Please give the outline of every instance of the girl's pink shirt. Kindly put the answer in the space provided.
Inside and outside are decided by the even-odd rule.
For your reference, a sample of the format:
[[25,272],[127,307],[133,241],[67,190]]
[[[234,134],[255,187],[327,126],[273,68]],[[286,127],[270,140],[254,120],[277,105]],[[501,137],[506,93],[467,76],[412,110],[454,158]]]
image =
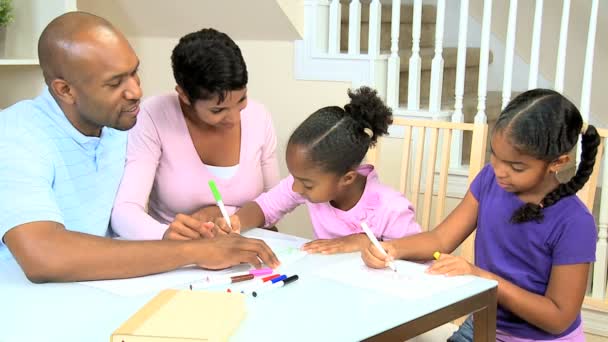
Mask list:
[[334,207],[329,203],[312,203],[292,190],[293,177],[289,176],[268,192],[262,194],[255,200],[264,213],[266,226],[271,226],[286,214],[301,204],[307,205],[314,232],[314,236],[318,239],[328,239],[341,237],[354,234],[363,233],[360,223],[366,221],[376,237],[382,240],[391,240],[418,233],[422,230],[415,220],[415,214],[412,204],[399,192],[379,182],[377,174],[372,165],[363,165],[358,168],[359,173],[367,177],[367,180],[364,191],[360,199],[354,207],[347,211],[343,211]]

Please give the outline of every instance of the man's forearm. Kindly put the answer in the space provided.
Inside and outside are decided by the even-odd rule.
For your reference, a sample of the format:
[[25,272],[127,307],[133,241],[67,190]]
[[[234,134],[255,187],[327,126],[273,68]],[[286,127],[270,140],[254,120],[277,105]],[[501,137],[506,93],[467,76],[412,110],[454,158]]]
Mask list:
[[127,278],[169,271],[190,264],[194,263],[192,253],[188,253],[188,248],[192,248],[191,242],[171,241],[134,241],[116,240],[70,231],[60,228],[50,232],[42,232],[43,236],[35,239],[33,243],[23,244],[15,249],[11,249],[29,279],[34,282],[60,282],[105,279]]

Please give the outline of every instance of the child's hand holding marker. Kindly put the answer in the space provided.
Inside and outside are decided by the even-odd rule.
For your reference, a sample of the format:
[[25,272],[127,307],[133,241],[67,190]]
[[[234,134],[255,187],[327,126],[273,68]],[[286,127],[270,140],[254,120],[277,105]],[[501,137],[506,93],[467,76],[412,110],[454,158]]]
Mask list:
[[453,256],[449,254],[442,254],[436,251],[433,255],[435,261],[426,271],[427,273],[432,274],[441,274],[447,276],[470,275],[481,276],[480,269],[475,266],[471,264],[463,258],[458,256]]
[[369,239],[370,243],[367,248],[363,249],[362,253],[362,257],[366,265],[373,268],[384,268],[388,267],[397,273],[397,270],[394,264],[394,257],[396,254],[396,249],[388,242],[384,243],[380,243],[373,234],[366,222],[361,222],[362,229]]

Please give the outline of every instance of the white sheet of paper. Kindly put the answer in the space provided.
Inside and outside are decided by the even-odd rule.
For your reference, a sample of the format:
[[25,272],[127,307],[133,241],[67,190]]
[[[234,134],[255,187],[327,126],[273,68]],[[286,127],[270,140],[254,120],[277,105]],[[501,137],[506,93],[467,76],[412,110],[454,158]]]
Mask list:
[[200,282],[206,277],[212,275],[218,275],[243,271],[250,269],[250,265],[241,265],[228,269],[216,271],[204,270],[194,266],[183,268],[169,272],[141,277],[125,279],[92,281],[80,282],[80,284],[93,287],[123,296],[134,296],[149,293],[159,292],[159,291],[170,288],[186,288],[191,282]]
[[395,261],[397,272],[388,269],[372,269],[364,265],[363,261],[359,259],[355,259],[331,265],[321,270],[318,274],[323,277],[345,283],[352,286],[375,290],[410,300],[415,299],[425,298],[437,293],[466,284],[473,279],[468,276],[446,277],[442,275],[432,275],[425,273],[427,265],[399,260]]
[[[216,271],[204,270],[194,266],[182,268],[174,271],[158,274],[134,278],[113,280],[90,281],[80,282],[80,284],[93,287],[119,295],[124,296],[134,296],[149,293],[153,293],[170,288],[186,288],[191,283],[201,283],[207,276],[220,275],[251,270],[251,266],[248,264],[235,266],[228,269]],[[295,262],[307,254],[299,250],[302,244],[308,241],[308,240],[297,237],[271,232],[260,229],[253,229],[243,234],[244,236],[263,239],[275,253],[281,262],[281,267],[276,271],[279,271],[286,266]]]

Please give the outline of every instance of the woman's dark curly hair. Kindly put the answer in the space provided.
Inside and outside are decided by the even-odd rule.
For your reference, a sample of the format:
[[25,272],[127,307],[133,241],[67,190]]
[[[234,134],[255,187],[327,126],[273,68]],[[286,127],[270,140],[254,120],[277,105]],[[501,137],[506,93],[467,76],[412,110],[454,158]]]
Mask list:
[[[502,112],[497,121],[494,132],[503,132],[515,148],[521,152],[543,161],[552,162],[562,155],[569,153],[575,146],[581,133],[583,122],[581,114],[574,104],[558,92],[546,89],[534,89],[525,92],[514,98]],[[595,126],[589,125],[582,134],[582,146],[580,163],[575,175],[567,182],[559,185],[556,189],[546,195],[539,204],[528,203],[517,209],[510,220],[514,223],[520,223],[534,220],[540,223],[543,219],[543,209],[554,204],[564,197],[573,195],[584,186],[593,171],[600,138]]]
[[207,28],[183,36],[173,51],[171,56],[173,72],[176,82],[183,90],[191,101],[202,100],[208,100],[217,95],[221,103],[224,99],[227,92],[245,88],[248,81],[248,75],[246,65],[239,48],[229,36],[212,28]]
[[377,95],[376,91],[368,87],[362,87],[354,91],[347,91],[351,101],[343,108],[336,106],[330,106],[319,109],[298,126],[289,139],[289,145],[299,145],[307,148],[309,158],[318,166],[325,171],[341,175],[357,167],[362,161],[370,146],[374,146],[379,137],[388,133],[388,127],[392,122],[392,112]]

